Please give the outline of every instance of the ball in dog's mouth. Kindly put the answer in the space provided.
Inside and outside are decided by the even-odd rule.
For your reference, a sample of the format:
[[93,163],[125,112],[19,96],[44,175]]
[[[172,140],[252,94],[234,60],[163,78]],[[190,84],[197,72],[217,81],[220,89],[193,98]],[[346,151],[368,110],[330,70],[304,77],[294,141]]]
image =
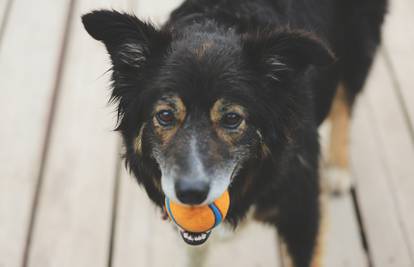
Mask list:
[[204,232],[200,233],[194,233],[179,229],[180,234],[182,238],[186,243],[190,245],[197,246],[202,244],[206,242],[209,237],[211,233],[211,231]]
[[[185,242],[190,245],[200,245],[207,241],[210,235],[212,229],[219,225],[225,218],[230,204],[230,196],[228,191],[225,191],[221,196],[208,205],[198,206],[188,206],[172,201],[167,197],[165,197],[164,209],[164,213],[166,213],[172,222],[178,227],[180,234]],[[164,214],[163,218],[168,218]]]

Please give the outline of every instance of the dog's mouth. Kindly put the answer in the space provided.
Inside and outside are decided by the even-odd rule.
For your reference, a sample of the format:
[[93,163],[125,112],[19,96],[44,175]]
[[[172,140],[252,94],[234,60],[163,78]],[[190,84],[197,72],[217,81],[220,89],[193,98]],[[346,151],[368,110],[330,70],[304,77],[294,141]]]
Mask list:
[[[190,245],[195,246],[201,245],[207,241],[211,233],[211,230],[206,232],[198,233],[189,232],[184,230],[179,227],[178,228],[179,232],[181,236],[184,241],[185,242]],[[164,209],[162,212],[162,218],[163,220],[167,220],[168,219],[168,215],[166,211]]]
[[188,244],[193,246],[197,246],[202,244],[206,242],[208,239],[211,233],[211,231],[204,232],[202,233],[194,233],[186,231],[182,229],[179,229],[180,234],[183,240]]

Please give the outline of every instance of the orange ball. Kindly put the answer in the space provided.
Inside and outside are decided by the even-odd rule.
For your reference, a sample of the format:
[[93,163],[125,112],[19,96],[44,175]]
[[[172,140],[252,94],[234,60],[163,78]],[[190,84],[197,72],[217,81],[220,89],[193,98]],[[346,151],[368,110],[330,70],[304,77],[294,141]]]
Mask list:
[[206,232],[217,226],[219,224],[224,220],[227,214],[230,203],[230,199],[228,191],[226,191],[217,199],[212,203],[208,205],[202,206],[187,206],[177,203],[170,201],[166,196],[165,201],[165,208],[171,220],[180,227],[184,230],[194,233],[201,233]]

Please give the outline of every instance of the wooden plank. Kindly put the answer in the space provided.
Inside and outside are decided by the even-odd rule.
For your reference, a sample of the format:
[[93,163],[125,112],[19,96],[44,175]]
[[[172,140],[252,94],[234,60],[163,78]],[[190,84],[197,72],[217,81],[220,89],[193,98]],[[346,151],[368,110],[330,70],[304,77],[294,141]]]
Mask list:
[[[413,74],[414,66],[414,53],[413,49],[414,45],[414,31],[412,28],[414,24],[414,18],[413,14],[414,6],[414,1],[410,0],[394,0],[389,2],[390,8],[390,12],[386,20],[384,31],[384,45],[386,48],[396,83],[400,88],[401,94],[401,98],[404,103],[404,108],[407,110],[411,126],[414,127],[414,107],[413,103],[414,99],[414,92],[413,88],[414,78]],[[414,129],[411,128],[411,134],[414,135]]]
[[[354,114],[354,121],[352,127],[351,150],[351,165],[355,176],[356,190],[363,223],[373,263],[377,267],[386,267],[399,266],[403,267],[413,266],[413,263],[404,231],[401,227],[401,215],[398,209],[398,204],[395,199],[395,193],[394,189],[390,184],[390,172],[387,162],[384,157],[385,152],[380,141],[378,130],[373,123],[374,119],[365,96],[361,96],[357,104]],[[393,87],[389,75],[384,66],[383,60],[379,57],[374,66],[366,87],[366,94],[379,93],[385,90],[389,90]],[[389,110],[389,103],[383,106],[384,110]],[[398,130],[404,130],[400,128]]]
[[369,265],[363,247],[358,224],[351,196],[348,192],[346,194],[339,197],[331,197],[327,204],[328,218],[325,237],[323,266],[348,267],[365,267]]
[[150,21],[160,26],[169,16],[170,12],[181,4],[185,0],[154,0],[150,1],[142,0],[137,0],[134,9],[135,12],[139,18],[145,20]]
[[6,12],[6,7],[9,3],[9,0],[0,0],[0,14],[3,14],[0,17],[0,21],[2,21],[2,16],[4,16],[5,10]]
[[[108,265],[113,196],[118,157],[118,140],[112,131],[114,113],[104,108],[108,99],[108,76],[100,77],[109,68],[103,46],[88,36],[81,23],[80,16],[91,9],[117,6],[111,5],[116,1],[79,1],[75,9],[71,27],[70,35],[58,100],[47,157],[38,208],[36,216],[27,266],[41,267],[54,266],[93,266],[102,267]],[[119,1],[119,5],[126,5],[126,1]]]
[[148,199],[133,178],[129,176],[123,168],[120,176],[119,197],[117,209],[117,214],[114,235],[113,255],[112,264],[113,267],[146,266],[151,267],[151,250],[149,246],[151,241],[151,237],[157,233],[152,233],[152,227],[150,219],[153,215],[155,218],[155,210],[151,206]]
[[123,170],[120,179],[120,186],[117,218],[114,243],[113,262],[113,267],[144,266],[152,267],[155,266],[182,266],[185,261],[185,247],[178,233],[169,222],[161,220],[161,213],[150,201],[143,189],[139,187],[135,180]]
[[[353,201],[350,192],[340,196],[328,196],[326,191],[322,196],[323,207],[326,218],[322,222],[322,226],[324,231],[323,248],[323,266],[336,266],[341,267],[368,266],[366,254],[362,244],[362,240],[360,233],[357,217],[353,205]],[[322,158],[326,158],[329,150],[331,125],[329,121],[325,121],[319,129],[322,155]],[[322,177],[322,183],[326,182],[330,177]]]
[[[222,238],[217,238],[219,242],[213,243],[210,249],[206,266],[264,266],[281,266],[277,235],[275,229],[275,228],[256,222],[248,222],[247,224],[239,229],[230,237],[227,240]],[[212,232],[212,235],[217,233]]]
[[[2,115],[0,121],[2,128],[0,132],[0,248],[0,266],[6,266],[10,267],[21,266],[30,218],[30,212],[38,176],[49,111],[54,88],[55,78],[64,31],[66,15],[68,10],[69,1],[50,1],[46,0],[32,1],[15,0],[9,18],[9,25],[14,25],[5,30],[0,51],[0,111]],[[45,10],[54,10],[45,16]]]
[[[402,109],[394,88],[390,87],[381,86],[366,91],[367,99],[372,112],[372,115],[383,150],[383,156],[388,168],[388,173],[389,185],[392,189],[397,206],[396,208],[400,214],[401,220],[400,224],[409,244],[410,252],[414,259],[414,193],[414,164],[414,145],[410,135],[409,128],[405,121]],[[379,58],[379,70],[385,77],[388,71],[385,67],[384,59],[381,55]],[[411,99],[406,99],[407,103],[414,104],[414,97]]]
[[9,12],[8,7],[9,9],[9,5],[11,2],[11,0],[0,0],[0,39],[1,41],[1,36],[3,29],[2,30],[4,23],[5,25],[5,20],[7,16],[6,17],[6,12]]

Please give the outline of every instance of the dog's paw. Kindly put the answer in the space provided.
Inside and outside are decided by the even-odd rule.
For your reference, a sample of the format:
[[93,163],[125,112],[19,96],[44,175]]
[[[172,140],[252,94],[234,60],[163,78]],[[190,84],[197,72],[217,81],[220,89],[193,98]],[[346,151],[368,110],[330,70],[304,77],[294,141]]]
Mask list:
[[327,166],[322,169],[323,189],[326,192],[335,195],[341,195],[349,192],[352,186],[352,181],[350,173],[348,169],[343,169],[339,167],[335,166]]

